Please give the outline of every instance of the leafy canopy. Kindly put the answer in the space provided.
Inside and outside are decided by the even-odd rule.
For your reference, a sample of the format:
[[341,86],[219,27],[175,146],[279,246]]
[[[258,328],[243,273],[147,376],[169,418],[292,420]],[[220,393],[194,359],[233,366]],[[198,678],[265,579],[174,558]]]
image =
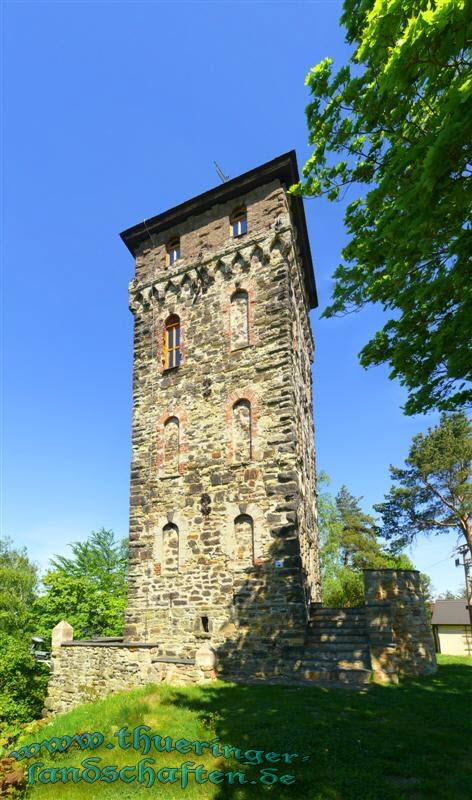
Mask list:
[[357,569],[373,567],[375,562],[380,556],[381,551],[377,538],[377,530],[374,518],[362,511],[359,504],[360,498],[355,498],[348,490],[346,486],[342,486],[335,499],[335,505],[340,527],[338,539],[338,556],[343,566]]
[[464,537],[472,556],[472,489],[471,478],[472,456],[472,424],[462,412],[449,415],[443,414],[437,427],[428,429],[427,433],[414,435],[405,468],[390,467],[391,477],[398,485],[391,488],[383,503],[374,506],[375,510],[381,514],[383,519],[382,535],[391,541],[394,549],[410,544],[419,533],[448,533],[455,531]]
[[[363,568],[383,568],[412,569],[413,565],[405,554],[385,552],[377,538],[379,532],[374,518],[364,513],[359,504],[360,498],[355,498],[344,485],[334,499],[329,492],[322,492],[318,497],[318,518],[321,541],[321,567],[324,605],[334,607],[358,606],[364,604]],[[422,576],[423,592],[429,594],[429,578]],[[328,482],[327,475],[321,474],[319,479],[322,485]]]
[[46,665],[35,660],[30,651],[31,634],[40,635],[48,641],[52,628],[62,619],[66,619],[73,625],[75,638],[94,635],[118,635],[122,633],[123,616],[127,595],[126,575],[127,559],[127,542],[116,542],[113,532],[102,529],[92,533],[86,542],[71,544],[73,558],[57,557],[51,561],[52,567],[43,579],[45,591],[39,596],[37,567],[29,560],[25,549],[15,549],[9,539],[0,539],[0,728],[4,734],[0,738],[0,750],[10,732],[17,730],[18,725],[40,714],[50,673]]
[[313,68],[305,79],[312,97],[306,111],[312,153],[303,170],[304,181],[291,189],[295,193],[337,201],[344,187],[354,185],[361,194],[347,206],[344,222],[350,239],[342,254],[344,262],[336,268],[333,301],[322,316],[329,317],[358,310],[368,303],[379,303],[389,316],[385,326],[361,349],[360,362],[365,367],[387,363],[391,366],[390,378],[397,378],[409,390],[404,412],[412,414],[433,409],[456,411],[471,401],[472,284],[470,280],[472,143],[472,79],[471,68],[472,0],[345,0],[341,21],[346,27],[347,41],[355,46],[351,65],[334,74],[330,57]]
[[32,616],[32,608],[36,593],[38,582],[37,567],[28,557],[25,549],[15,549],[9,538],[0,539],[0,632],[13,635],[18,634],[23,635],[26,631],[30,631],[33,625]]
[[36,621],[34,617],[34,603],[37,595],[38,579],[38,568],[29,558],[25,548],[16,548],[10,539],[4,537],[0,542],[0,752],[3,744],[2,736],[8,725],[22,723],[39,714],[41,710],[49,676],[49,670],[45,665],[37,662],[30,653],[31,635],[36,629]]
[[53,568],[72,577],[86,577],[103,587],[113,584],[117,576],[121,579],[126,573],[128,552],[127,540],[117,542],[113,531],[102,528],[97,531],[92,531],[88,539],[84,542],[75,542],[70,545],[74,558],[68,558],[61,556],[57,556],[50,562]]
[[[30,642],[28,637],[17,637],[0,631],[0,731],[3,731],[4,725],[16,721],[25,722],[34,717],[39,716],[43,705],[50,671],[46,665],[35,660],[30,651]],[[0,739],[0,749],[2,743]]]
[[49,638],[52,628],[64,618],[74,627],[74,638],[88,637],[102,635],[121,635],[123,626],[123,615],[127,600],[127,583],[126,579],[127,557],[127,541],[117,542],[113,531],[102,529],[93,532],[85,542],[76,542],[70,545],[73,553],[72,559],[57,555],[51,562],[53,568],[47,572],[42,581],[46,591],[35,602],[35,611],[38,621],[38,632],[45,638]]

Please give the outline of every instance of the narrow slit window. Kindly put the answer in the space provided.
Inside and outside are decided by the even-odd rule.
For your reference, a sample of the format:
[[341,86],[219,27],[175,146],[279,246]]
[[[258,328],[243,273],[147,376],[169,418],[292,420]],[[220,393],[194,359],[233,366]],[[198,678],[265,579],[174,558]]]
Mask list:
[[169,523],[162,528],[162,566],[164,574],[177,573],[179,568],[179,529],[175,524]]
[[252,566],[254,563],[254,526],[252,517],[245,514],[240,514],[234,521],[234,530],[235,560],[237,565],[243,567]]
[[166,320],[165,327],[164,354],[164,368],[167,369],[178,367],[181,361],[181,341],[180,318],[176,315],[172,315]]
[[168,264],[171,266],[181,257],[180,242],[180,238],[174,238],[168,242],[167,247]]
[[250,461],[252,457],[252,442],[251,419],[251,406],[249,401],[245,399],[241,399],[233,405],[233,459],[234,463],[244,463]]
[[167,419],[164,425],[164,465],[165,471],[169,474],[177,474],[179,469],[180,429],[178,418],[174,416]]
[[230,218],[231,232],[232,236],[236,238],[243,235],[247,233],[247,212],[245,207],[240,207],[234,211]]
[[231,349],[234,350],[249,344],[249,331],[248,308],[248,295],[246,291],[242,290],[238,290],[231,295],[230,308],[230,321]]

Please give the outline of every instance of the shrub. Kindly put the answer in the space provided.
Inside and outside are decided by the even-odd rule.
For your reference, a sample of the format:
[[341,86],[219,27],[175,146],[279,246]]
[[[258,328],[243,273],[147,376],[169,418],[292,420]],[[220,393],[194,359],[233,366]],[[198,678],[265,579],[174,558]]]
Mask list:
[[6,722],[10,724],[27,722],[39,716],[44,702],[49,674],[48,666],[35,660],[29,650],[30,645],[28,637],[24,639],[0,632],[0,722],[3,728]]

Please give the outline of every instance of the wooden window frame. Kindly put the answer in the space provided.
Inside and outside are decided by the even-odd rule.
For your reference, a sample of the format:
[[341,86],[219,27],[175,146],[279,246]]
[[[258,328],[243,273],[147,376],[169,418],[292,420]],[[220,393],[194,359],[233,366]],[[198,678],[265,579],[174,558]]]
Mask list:
[[168,266],[172,266],[177,260],[179,260],[181,257],[180,237],[175,237],[169,241],[166,246]]
[[242,206],[234,210],[230,217],[230,228],[231,234],[233,238],[238,238],[246,234],[248,229],[247,220],[247,211],[246,207]]
[[[178,368],[181,363],[182,354],[181,349],[181,323],[178,315],[174,314],[167,318],[164,328],[163,370]],[[179,340],[177,344],[176,337],[175,333],[178,329],[179,335]],[[171,340],[171,332],[173,335]]]

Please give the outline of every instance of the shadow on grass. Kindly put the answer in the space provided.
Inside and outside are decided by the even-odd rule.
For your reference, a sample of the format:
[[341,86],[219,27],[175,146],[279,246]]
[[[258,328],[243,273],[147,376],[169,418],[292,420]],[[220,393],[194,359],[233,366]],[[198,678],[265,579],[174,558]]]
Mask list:
[[[384,798],[446,798],[450,800],[466,800],[472,779],[471,722],[472,667],[465,664],[445,664],[432,677],[405,680],[398,686],[371,686],[367,692],[299,686],[223,684],[203,687],[196,697],[176,689],[163,702],[196,713],[204,725],[224,743],[250,752],[249,761],[263,760],[260,765],[242,766],[242,760],[215,764],[215,769],[237,769],[244,772],[249,782],[243,785],[220,784],[214,796],[220,800],[231,798],[241,800],[271,796],[318,800],[361,800]],[[291,785],[260,785],[261,770],[268,767],[277,770],[277,775],[292,774],[296,781]],[[270,762],[251,751],[282,754],[279,762]]]

